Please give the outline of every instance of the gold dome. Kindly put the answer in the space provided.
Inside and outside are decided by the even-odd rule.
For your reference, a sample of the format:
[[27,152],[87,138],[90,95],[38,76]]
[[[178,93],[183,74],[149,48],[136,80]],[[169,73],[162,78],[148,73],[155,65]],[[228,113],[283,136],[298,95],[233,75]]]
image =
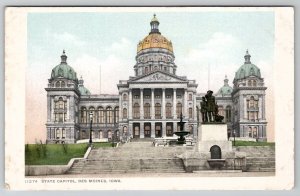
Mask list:
[[167,40],[166,38],[159,33],[152,33],[147,36],[141,41],[139,43],[137,47],[137,52],[139,52],[142,50],[150,48],[160,48],[170,50],[168,51],[173,52],[172,42]]

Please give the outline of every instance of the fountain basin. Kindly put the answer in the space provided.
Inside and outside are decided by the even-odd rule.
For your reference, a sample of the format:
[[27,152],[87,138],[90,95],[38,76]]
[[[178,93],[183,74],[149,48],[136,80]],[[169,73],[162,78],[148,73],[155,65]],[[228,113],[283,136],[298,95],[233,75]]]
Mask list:
[[178,131],[173,133],[178,136],[179,136],[177,143],[178,144],[185,144],[185,137],[183,137],[187,135],[191,132],[185,131]]
[[226,162],[225,159],[208,159],[207,161],[211,169],[215,169],[218,170],[222,169],[225,165]]

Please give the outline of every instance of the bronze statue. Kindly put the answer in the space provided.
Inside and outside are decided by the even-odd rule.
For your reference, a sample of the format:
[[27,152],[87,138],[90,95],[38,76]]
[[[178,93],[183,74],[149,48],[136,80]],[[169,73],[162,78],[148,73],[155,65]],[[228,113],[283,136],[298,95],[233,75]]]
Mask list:
[[224,117],[218,114],[218,106],[215,101],[215,97],[213,95],[213,91],[209,90],[205,96],[206,97],[202,97],[201,107],[202,121],[202,122],[206,123],[207,122],[223,122],[221,121],[225,118]]
[[200,103],[201,105],[201,109],[200,109],[202,116],[202,122],[207,122],[208,121],[207,116],[207,103],[205,97],[202,97],[202,102]]

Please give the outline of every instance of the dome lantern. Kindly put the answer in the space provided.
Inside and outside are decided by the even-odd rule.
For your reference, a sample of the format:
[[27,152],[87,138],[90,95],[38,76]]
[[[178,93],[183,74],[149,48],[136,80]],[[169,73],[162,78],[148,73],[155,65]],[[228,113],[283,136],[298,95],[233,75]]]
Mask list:
[[151,32],[149,34],[155,33],[159,33],[160,34],[158,27],[159,26],[159,22],[157,18],[156,19],[156,14],[154,14],[152,19],[150,23],[151,28]]
[[67,63],[67,57],[65,53],[65,50],[63,50],[63,54],[61,56],[61,63]]
[[244,57],[245,59],[245,64],[251,64],[251,60],[250,62],[251,55],[249,53],[247,48],[246,53]]

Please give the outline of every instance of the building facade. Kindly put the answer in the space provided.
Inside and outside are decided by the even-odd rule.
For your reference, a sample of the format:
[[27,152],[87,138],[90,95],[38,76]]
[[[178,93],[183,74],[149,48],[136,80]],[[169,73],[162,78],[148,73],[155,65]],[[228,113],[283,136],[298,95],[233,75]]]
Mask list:
[[[93,94],[84,86],[84,82],[81,77],[78,81],[77,74],[71,66],[67,64],[67,57],[64,50],[61,56],[61,63],[53,68],[46,90],[47,94],[47,143],[75,143],[76,141],[89,138],[91,121],[92,123],[92,137],[96,139],[110,139],[124,140],[131,138],[144,138],[173,137],[173,133],[178,130],[177,123],[182,112],[185,123],[185,130],[188,130],[193,138],[197,138],[197,131],[201,122],[200,103],[205,93],[197,93],[197,82],[176,74],[177,67],[173,50],[172,42],[162,35],[159,30],[159,22],[155,15],[150,23],[151,28],[150,32],[137,46],[136,64],[133,66],[135,75],[126,80],[121,80],[117,84],[119,95]],[[219,110],[219,114],[223,115],[228,127],[228,135],[246,138],[254,138],[258,140],[266,140],[265,97],[265,86],[258,67],[250,62],[250,55],[247,50],[245,57],[245,62],[237,71],[233,82],[234,86],[230,87],[226,76],[223,85],[215,95]],[[92,119],[89,118],[92,113]]]

